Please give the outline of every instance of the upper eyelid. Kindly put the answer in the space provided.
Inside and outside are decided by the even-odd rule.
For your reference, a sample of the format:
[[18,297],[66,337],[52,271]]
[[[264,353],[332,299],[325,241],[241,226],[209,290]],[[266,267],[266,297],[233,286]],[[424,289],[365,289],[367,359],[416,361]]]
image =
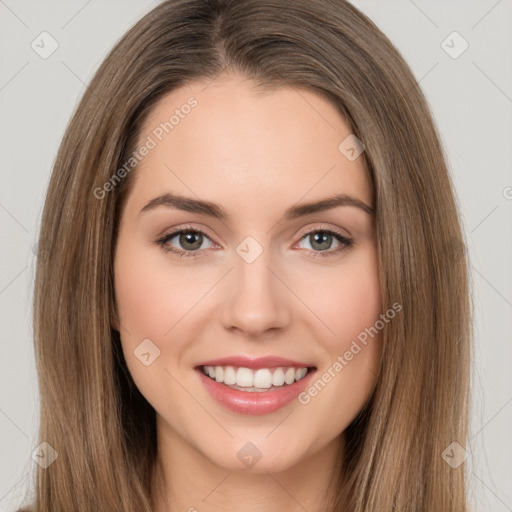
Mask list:
[[345,234],[341,231],[347,231],[342,228],[337,228],[331,227],[324,225],[315,227],[305,228],[299,231],[299,235],[301,238],[313,232],[317,232],[322,231],[332,232],[341,236],[346,239],[350,239],[352,238],[350,234]]

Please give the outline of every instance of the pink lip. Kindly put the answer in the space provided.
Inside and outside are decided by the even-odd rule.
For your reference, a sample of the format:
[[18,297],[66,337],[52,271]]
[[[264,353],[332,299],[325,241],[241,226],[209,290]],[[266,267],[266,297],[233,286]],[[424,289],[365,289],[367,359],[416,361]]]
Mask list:
[[[263,392],[250,392],[233,389],[226,385],[216,381],[204,374],[201,368],[196,368],[201,381],[211,395],[217,402],[233,412],[252,415],[260,415],[272,413],[283,407],[293,401],[309,384],[313,375],[317,370],[310,371],[302,379],[290,385],[286,385],[281,388]],[[217,362],[226,360],[219,360],[211,366],[220,366],[229,365],[238,366],[239,358],[234,359],[229,359],[230,364]],[[296,366],[288,363],[281,366]],[[306,366],[298,363],[298,367],[304,367]],[[261,367],[259,360],[257,366]],[[232,362],[237,360],[237,365]],[[245,362],[242,366],[247,367]]]
[[199,368],[202,366],[227,366],[242,367],[254,369],[263,368],[292,367],[298,368],[311,367],[314,365],[308,363],[300,362],[284,358],[272,356],[253,358],[246,356],[237,356],[235,357],[229,357],[206,361],[198,364],[195,368]]

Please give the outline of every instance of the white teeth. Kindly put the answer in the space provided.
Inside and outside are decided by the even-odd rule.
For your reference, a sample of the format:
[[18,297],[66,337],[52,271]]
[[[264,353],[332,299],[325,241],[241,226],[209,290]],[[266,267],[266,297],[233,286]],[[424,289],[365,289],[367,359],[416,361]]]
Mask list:
[[254,373],[253,384],[254,387],[263,388],[270,388],[272,385],[272,375],[269,369],[259,369]]
[[247,368],[241,367],[237,369],[236,378],[236,383],[238,386],[247,387],[252,387],[253,385],[253,371]]
[[224,373],[224,383],[228,385],[232,385],[236,384],[236,373],[235,369],[231,366],[229,366],[225,368]]
[[307,369],[305,368],[299,368],[301,369],[296,369],[295,375],[295,379],[296,381],[301,379],[306,375],[307,371]]
[[293,368],[288,368],[285,373],[284,379],[286,384],[291,384],[294,382],[295,378],[295,369]]
[[223,382],[224,376],[224,371],[223,367],[219,366],[216,366],[215,369],[215,380],[218,382]]
[[307,373],[307,367],[299,368],[290,367],[286,368],[263,368],[255,370],[243,367],[236,368],[232,366],[205,366],[201,368],[205,374],[216,381],[238,389],[239,387],[246,388],[253,390],[258,389],[264,390],[273,387],[279,387],[292,384],[296,381],[301,380]]
[[284,383],[284,372],[282,368],[277,368],[274,372],[272,378],[272,385],[277,386],[282,386]]

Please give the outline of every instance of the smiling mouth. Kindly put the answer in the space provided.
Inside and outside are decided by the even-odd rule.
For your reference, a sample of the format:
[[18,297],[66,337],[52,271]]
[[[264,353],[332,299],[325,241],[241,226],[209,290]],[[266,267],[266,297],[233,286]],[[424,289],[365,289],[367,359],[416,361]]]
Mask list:
[[222,384],[232,389],[248,392],[264,392],[283,389],[301,380],[308,374],[316,370],[316,367],[287,367],[265,368],[253,369],[244,367],[224,366],[212,366],[204,365],[197,368],[203,373],[212,380]]

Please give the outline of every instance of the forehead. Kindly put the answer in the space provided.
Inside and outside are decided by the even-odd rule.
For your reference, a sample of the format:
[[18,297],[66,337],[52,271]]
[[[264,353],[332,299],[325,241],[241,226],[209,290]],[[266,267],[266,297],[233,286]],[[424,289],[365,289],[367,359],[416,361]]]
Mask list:
[[255,82],[239,76],[230,76],[207,82],[195,82],[179,88],[164,96],[148,115],[139,135],[138,148],[145,144],[152,147],[138,164],[133,195],[138,204],[162,192],[181,193],[192,197],[196,196],[233,207],[239,211],[241,206],[259,205],[260,215],[263,204],[279,201],[288,205],[298,201],[342,193],[356,196],[367,204],[371,204],[371,186],[361,157],[351,162],[338,147],[352,132],[333,104],[318,94],[307,89],[287,86],[268,91],[257,90]]

